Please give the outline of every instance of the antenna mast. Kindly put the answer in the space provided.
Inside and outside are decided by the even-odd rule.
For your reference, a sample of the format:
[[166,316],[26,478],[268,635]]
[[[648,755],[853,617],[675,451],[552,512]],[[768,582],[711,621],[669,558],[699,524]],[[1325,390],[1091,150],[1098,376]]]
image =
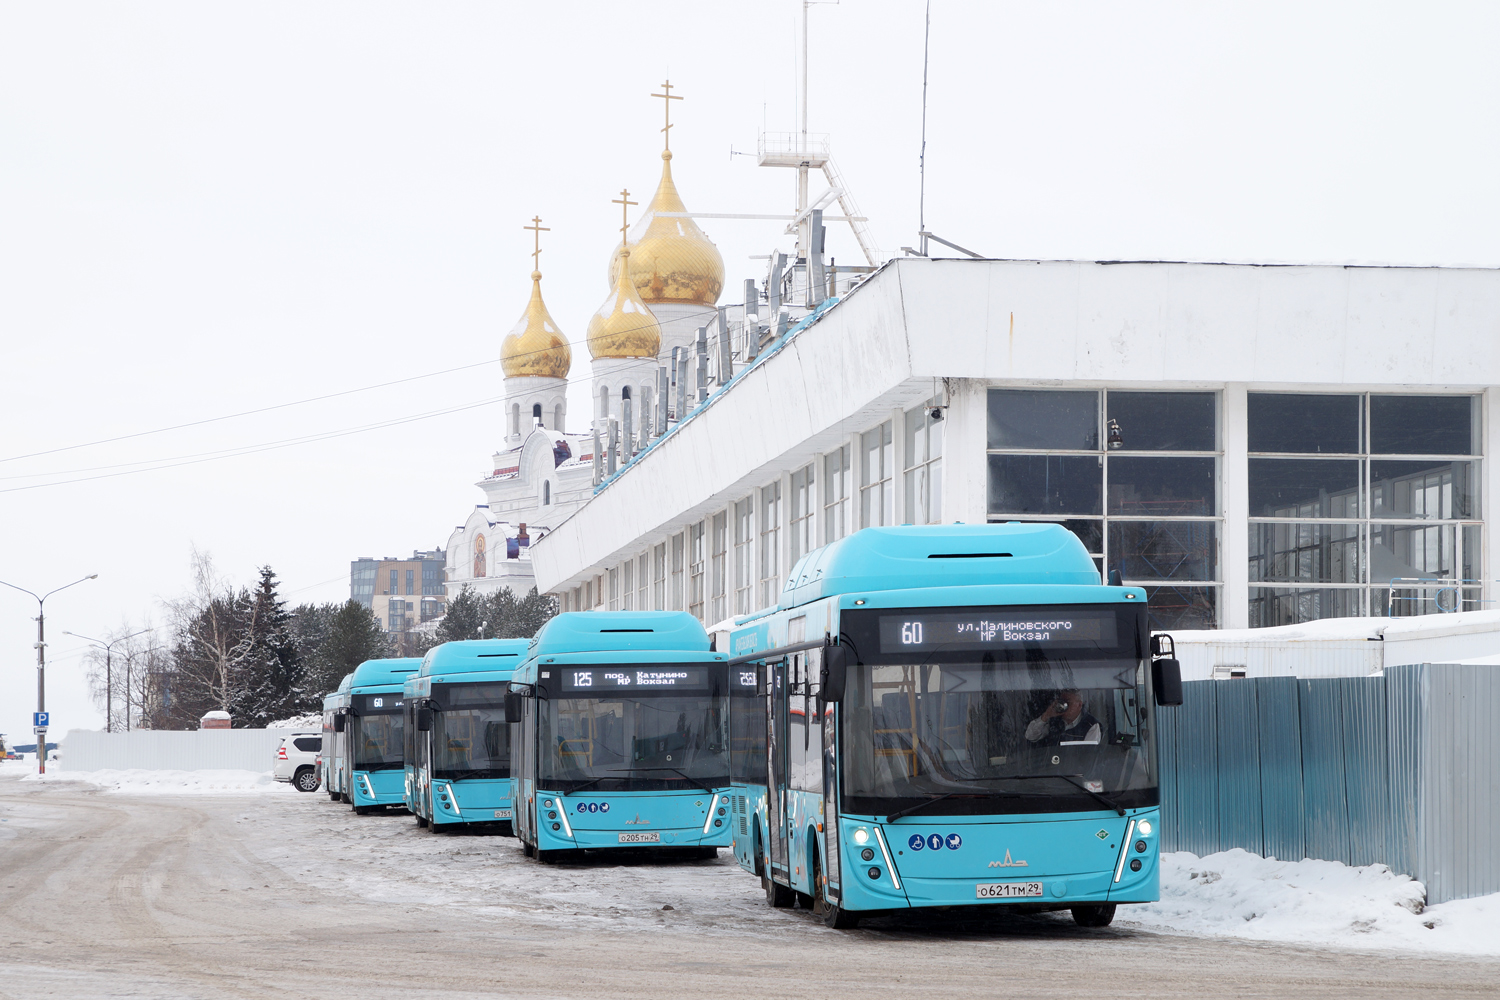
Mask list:
[[920,254],[925,257],[928,253],[928,240],[925,224],[925,156],[927,113],[928,70],[930,41],[930,14],[931,0],[927,0],[924,27],[924,55],[922,89],[921,144],[919,156],[919,224]]

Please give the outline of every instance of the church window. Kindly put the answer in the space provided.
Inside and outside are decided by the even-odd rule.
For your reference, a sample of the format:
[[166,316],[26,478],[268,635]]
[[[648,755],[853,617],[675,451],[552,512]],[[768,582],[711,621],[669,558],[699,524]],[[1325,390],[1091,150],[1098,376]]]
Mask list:
[[669,610],[683,610],[685,558],[686,552],[685,535],[680,533],[673,536],[670,541],[671,549],[670,602]]
[[667,547],[666,542],[656,545],[653,551],[653,600],[654,610],[666,610],[666,577]]
[[861,435],[860,528],[892,524],[894,517],[893,472],[894,459],[893,450],[892,423],[888,421]]
[[519,431],[520,409],[519,404],[512,404],[511,413],[511,436],[519,436],[520,430]]
[[728,512],[719,512],[711,520],[709,587],[710,607],[709,614],[710,624],[722,621],[726,616],[727,562],[727,532]]
[[692,525],[689,530],[689,582],[688,611],[702,621],[704,614],[705,584],[705,526],[702,521]]
[[904,483],[905,521],[916,525],[941,522],[941,475],[944,425],[934,398],[905,413]]
[[789,565],[793,565],[803,555],[815,547],[815,466],[810,464],[792,474],[789,519],[791,549],[789,555]]
[[563,407],[560,403],[554,406],[554,422],[551,428],[560,434],[565,431],[564,425]]
[[752,589],[755,578],[753,553],[754,529],[753,519],[754,507],[753,495],[734,504],[734,543],[735,589],[734,605],[736,614],[748,614],[752,609]]
[[608,418],[609,414],[609,390],[607,386],[599,386],[599,409],[598,418],[602,421]]
[[540,424],[542,421],[543,412],[541,403],[534,403],[532,409],[533,425]]
[[761,586],[760,607],[770,607],[776,605],[781,589],[780,552],[781,534],[781,483],[779,480],[761,489],[761,524],[759,553]]
[[824,456],[824,544],[830,543],[843,537],[847,532],[847,511],[849,498],[850,448],[846,445]]
[[551,505],[551,485],[550,481],[543,481],[542,500],[542,505]]

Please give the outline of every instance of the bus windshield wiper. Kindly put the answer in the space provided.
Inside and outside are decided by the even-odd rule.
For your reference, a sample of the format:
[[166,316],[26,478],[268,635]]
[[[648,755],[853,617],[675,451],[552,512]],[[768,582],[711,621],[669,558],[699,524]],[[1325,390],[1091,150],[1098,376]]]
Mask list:
[[1116,812],[1122,817],[1126,815],[1126,810],[1115,801],[1101,793],[1088,788],[1083,782],[1083,774],[1035,774],[1033,775],[1010,775],[987,778],[980,780],[1031,780],[1053,778],[1059,778],[1067,781]]
[[564,797],[568,796],[571,792],[584,789],[604,780],[608,776],[600,776],[588,780],[573,788],[561,791],[559,794]]
[[647,766],[642,767],[615,768],[614,771],[632,771],[665,770],[674,772],[694,786],[703,789],[707,794],[714,795],[714,790],[699,779],[694,778],[677,768],[668,766]]

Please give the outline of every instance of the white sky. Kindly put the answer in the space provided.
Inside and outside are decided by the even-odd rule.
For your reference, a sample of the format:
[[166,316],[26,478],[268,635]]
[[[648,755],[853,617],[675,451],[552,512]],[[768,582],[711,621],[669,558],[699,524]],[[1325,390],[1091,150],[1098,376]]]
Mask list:
[[[659,175],[661,102],[648,97],[667,75],[687,100],[674,104],[674,175],[690,209],[723,212],[789,211],[793,174],[754,166],[755,131],[795,128],[796,1],[645,3],[0,4],[0,459],[490,360],[526,303],[532,214],[551,227],[541,261],[549,310],[575,342],[573,377],[587,380],[586,321],[602,301],[622,185],[647,202]],[[1497,7],[1477,4],[1088,4],[934,0],[926,215],[932,231],[993,257],[1337,261],[1500,265]],[[41,592],[95,571],[101,576],[49,600],[49,701],[55,733],[101,723],[84,694],[77,639],[151,616],[186,587],[190,546],[206,549],[235,583],[270,562],[292,601],[345,599],[349,560],[441,545],[474,504],[502,430],[498,404],[324,442],[155,472],[0,494],[0,579]],[[915,242],[922,50],[921,0],[848,0],[812,8],[811,130],[832,132],[833,152],[883,248]],[[503,394],[498,363],[460,373],[184,431],[0,464],[0,491],[46,481],[20,477],[207,452],[392,419]],[[0,730],[25,740],[35,699],[33,601],[6,590],[0,593]],[[773,223],[706,221],[726,261],[726,301],[780,237]],[[858,258],[845,229],[830,225],[831,252],[844,263]],[[589,411],[581,389],[570,404],[576,429]]]

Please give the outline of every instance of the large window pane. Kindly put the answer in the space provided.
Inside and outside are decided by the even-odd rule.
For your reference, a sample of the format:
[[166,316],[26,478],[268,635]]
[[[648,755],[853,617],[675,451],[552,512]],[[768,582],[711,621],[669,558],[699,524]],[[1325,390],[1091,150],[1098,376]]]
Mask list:
[[1414,396],[1372,395],[1371,400],[1371,452],[1378,454],[1466,455],[1474,453],[1474,427],[1477,399],[1465,396]]
[[1110,521],[1109,526],[1109,569],[1119,569],[1124,580],[1142,583],[1154,580],[1217,580],[1216,522],[1166,521]]
[[1213,629],[1216,625],[1217,587],[1190,587],[1164,586],[1146,588],[1148,603],[1148,624],[1151,629]]
[[1093,456],[1037,456],[991,455],[989,459],[989,510],[991,514],[1045,515],[1080,514],[1101,514],[1102,477],[1101,460]]
[[1119,441],[1110,443],[1111,448],[1118,447],[1124,450],[1210,451],[1216,450],[1215,394],[1210,393],[1132,392],[1110,391],[1107,395],[1107,415],[1119,430]]
[[1252,452],[1347,454],[1360,452],[1360,419],[1362,398],[1357,395],[1340,395],[1248,393],[1248,449]]
[[1249,512],[1252,517],[1274,517],[1356,518],[1361,516],[1358,504],[1360,465],[1359,460],[1265,459],[1250,458],[1249,463]]
[[[1472,578],[1473,568],[1458,552],[1458,525],[1388,524],[1371,524],[1371,582],[1378,584],[1389,584],[1392,579],[1457,579]],[[1478,531],[1471,529],[1469,533],[1477,535]]]
[[1391,517],[1433,519],[1469,519],[1478,514],[1476,462],[1451,462],[1374,460],[1371,464],[1371,483],[1372,517]]
[[1325,583],[1363,583],[1359,524],[1300,523],[1258,523],[1249,525],[1249,581],[1254,582]]
[[1098,446],[1098,392],[993,389],[988,392],[988,444],[991,449],[1008,448],[1074,450],[1095,450]]
[[1251,586],[1249,593],[1249,623],[1252,628],[1294,624],[1329,618],[1363,616],[1363,600],[1364,588],[1322,589],[1265,588]]
[[1166,458],[1110,456],[1109,461],[1109,513],[1120,515],[1212,516],[1215,512],[1215,458]]

